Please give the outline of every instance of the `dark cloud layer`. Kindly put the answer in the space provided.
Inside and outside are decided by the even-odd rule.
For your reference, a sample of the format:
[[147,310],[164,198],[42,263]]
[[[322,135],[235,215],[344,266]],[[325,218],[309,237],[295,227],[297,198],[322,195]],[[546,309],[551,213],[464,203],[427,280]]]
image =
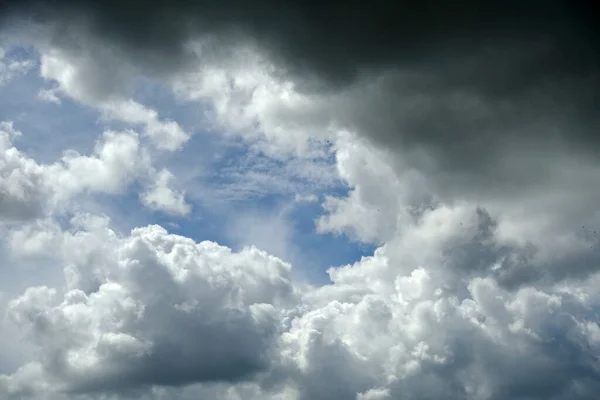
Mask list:
[[[503,155],[518,148],[565,149],[595,156],[600,149],[600,118],[597,109],[599,94],[599,30],[591,2],[578,1],[524,2],[513,1],[491,2],[460,1],[451,3],[430,1],[406,2],[327,1],[249,2],[238,0],[218,1],[31,1],[4,1],[4,17],[18,15],[31,17],[36,21],[55,23],[54,40],[61,47],[76,47],[65,32],[82,28],[96,40],[118,49],[135,63],[160,74],[177,72],[194,62],[194,57],[185,49],[190,38],[215,37],[221,50],[234,43],[247,42],[257,45],[305,90],[336,91],[351,87],[358,82],[372,81],[376,88],[370,98],[354,97],[354,105],[332,116],[339,122],[363,133],[382,146],[428,152],[433,155],[439,168],[464,174],[480,169],[485,177],[503,174]],[[475,182],[482,177],[470,176]]]
[[[208,34],[227,34],[254,39],[295,71],[313,73],[331,83],[346,84],[361,71],[436,61],[430,58],[434,50],[453,54],[497,41],[533,39],[552,40],[562,53],[562,62],[555,64],[540,62],[529,67],[529,78],[541,71],[551,75],[560,71],[585,72],[597,61],[598,31],[591,5],[584,2],[553,1],[544,3],[511,1],[491,2],[462,1],[449,3],[433,1],[405,2],[401,3],[354,1],[297,1],[279,2],[267,0],[248,2],[239,0],[215,1],[103,1],[32,0],[28,1],[4,1],[4,14],[30,16],[36,20],[68,23],[83,17],[94,33],[138,53],[146,52],[168,57],[173,64],[181,63],[186,40],[197,35]],[[511,89],[498,86],[497,90]]]

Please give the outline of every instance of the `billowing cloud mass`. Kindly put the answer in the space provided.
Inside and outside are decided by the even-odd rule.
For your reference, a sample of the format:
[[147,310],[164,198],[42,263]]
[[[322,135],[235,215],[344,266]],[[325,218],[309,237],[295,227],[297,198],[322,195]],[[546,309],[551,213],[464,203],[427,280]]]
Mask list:
[[[96,112],[98,124],[107,125],[88,154],[68,148],[56,162],[41,162],[18,141],[27,137],[22,115],[0,114],[0,218],[0,248],[8,261],[0,261],[0,308],[4,313],[0,334],[10,350],[0,351],[0,399],[323,399],[592,400],[600,390],[600,110],[600,39],[595,11],[584,2],[431,2],[393,4],[356,1],[228,1],[78,2],[34,0],[2,3],[1,26],[10,40],[35,47],[34,61],[0,49],[0,88],[32,69],[40,77],[35,95],[49,107],[65,108],[64,99]],[[304,245],[290,233],[308,217],[286,211],[290,220],[240,217],[241,199],[265,193],[290,198],[290,210],[319,202],[322,210],[311,217],[312,230],[377,250],[346,265],[329,266],[327,283],[309,282],[285,256],[301,259]],[[208,166],[211,155],[192,145],[218,135],[248,150],[202,176],[227,177],[218,182],[194,181],[196,165]],[[210,224],[207,198],[214,189],[216,202],[233,200],[226,226],[235,245],[206,240],[193,230]],[[148,80],[203,120],[193,131],[160,103],[139,95]],[[121,229],[138,204],[163,213],[130,229]],[[103,196],[137,200],[100,208]],[[264,198],[254,205],[263,216],[276,207]],[[235,248],[241,242],[278,248],[278,258],[252,245]],[[185,225],[177,234],[165,215]]]

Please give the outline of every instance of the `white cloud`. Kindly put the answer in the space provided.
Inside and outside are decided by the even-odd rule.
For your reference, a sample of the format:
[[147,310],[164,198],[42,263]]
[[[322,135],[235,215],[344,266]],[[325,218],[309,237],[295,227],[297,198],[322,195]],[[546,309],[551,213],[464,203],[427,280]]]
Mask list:
[[43,89],[39,91],[38,96],[40,100],[56,104],[61,104],[61,100],[56,94],[56,89]]
[[101,140],[97,143],[93,156],[84,156],[72,151],[66,152],[60,161],[47,165],[39,164],[12,146],[12,139],[21,134],[13,129],[12,123],[4,122],[2,126],[0,149],[2,156],[0,160],[0,185],[2,196],[0,208],[3,218],[15,219],[25,219],[38,216],[51,209],[57,207],[77,194],[86,191],[109,193],[120,193],[145,167],[146,162],[139,146],[137,135],[133,132],[105,132]]
[[3,121],[0,125],[0,216],[4,219],[20,219],[38,215],[42,210],[42,205],[46,200],[46,187],[43,177],[42,168],[34,161],[26,157],[12,146],[12,141],[22,134],[16,130],[11,122]]
[[[587,378],[597,373],[598,321],[591,312],[600,302],[596,289],[574,282],[546,288],[526,286],[514,291],[503,288],[490,275],[494,261],[469,271],[468,259],[461,256],[459,242],[472,246],[471,254],[489,245],[479,240],[481,232],[466,232],[457,221],[484,218],[474,210],[444,207],[433,210],[403,235],[393,247],[386,245],[356,264],[330,270],[332,284],[317,288],[293,285],[288,264],[251,247],[237,253],[211,242],[196,243],[155,226],[136,229],[122,238],[109,229],[107,220],[83,215],[72,221],[73,229],[61,234],[46,251],[63,256],[67,288],[31,288],[10,303],[10,315],[40,350],[42,355],[22,370],[35,375],[36,388],[22,378],[23,371],[0,378],[0,388],[6,396],[38,396],[42,386],[52,393],[75,389],[82,393],[122,393],[140,389],[154,399],[184,393],[212,393],[217,398],[242,398],[252,381],[257,385],[251,398],[268,398],[277,394],[299,399],[382,399],[386,397],[480,399],[517,398],[531,392],[531,398],[592,399],[596,385]],[[183,389],[160,389],[164,385],[189,383],[197,384]],[[250,381],[246,383],[216,384],[220,379]]]
[[366,142],[347,132],[343,132],[336,143],[336,165],[340,177],[346,181],[352,189],[348,196],[343,198],[328,196],[324,204],[326,215],[322,216],[318,222],[319,231],[324,232],[347,233],[350,237],[367,242],[383,243],[390,239],[412,219],[411,207],[426,204],[429,199],[427,183],[421,174],[415,170],[407,170],[401,175],[396,174],[392,166],[393,158],[389,155],[370,146]]
[[49,168],[49,178],[52,182],[52,186],[61,191],[65,191],[65,197],[85,190],[100,191],[108,193],[122,193],[128,184],[146,168],[149,162],[140,144],[138,135],[134,131],[116,132],[107,131],[103,135],[101,140],[97,143],[92,156],[84,156],[75,152],[67,151],[62,158],[62,163]]
[[105,60],[102,65],[97,65],[96,57],[84,52],[77,54],[63,52],[54,48],[49,48],[41,51],[40,72],[43,78],[58,84],[52,93],[59,92],[85,104],[96,108],[103,114],[104,118],[121,121],[131,125],[143,127],[143,132],[159,150],[173,151],[179,149],[191,137],[175,121],[161,120],[157,112],[133,100],[123,96],[123,81],[130,82],[135,76],[135,72],[123,65],[119,65],[115,70],[115,65],[110,66],[110,51],[105,55],[109,60]]
[[189,137],[175,121],[161,121],[156,111],[147,108],[130,99],[121,101],[113,101],[102,105],[100,108],[103,113],[105,118],[119,120],[134,125],[140,125],[144,127],[144,132],[157,147],[158,149],[172,151],[179,149],[182,145],[186,143]]
[[[269,367],[267,355],[274,342],[278,328],[279,313],[296,298],[288,277],[289,265],[252,247],[236,253],[210,242],[195,243],[189,239],[169,234],[158,226],[135,229],[130,236],[120,238],[88,217],[83,215],[75,223],[82,226],[83,232],[64,233],[60,245],[48,251],[61,251],[67,265],[68,288],[62,296],[53,288],[41,287],[31,288],[10,303],[10,314],[13,321],[29,331],[29,337],[45,354],[41,359],[41,379],[47,379],[54,388],[87,391],[115,385],[116,389],[155,383],[156,378],[167,385],[206,380],[241,379]],[[45,326],[39,330],[37,321],[43,321]]]
[[186,215],[190,213],[191,207],[185,200],[185,194],[182,192],[177,192],[170,188],[169,185],[173,178],[173,175],[167,170],[162,170],[155,174],[154,181],[141,196],[142,203],[148,207],[179,215]]
[[51,164],[39,164],[13,146],[13,140],[21,135],[10,122],[2,122],[0,126],[0,218],[12,220],[20,220],[38,217],[58,208],[67,208],[67,202],[77,195],[85,192],[115,194],[122,194],[130,184],[136,180],[146,181],[150,188],[145,201],[154,208],[169,211],[185,211],[186,204],[181,194],[177,194],[166,186],[169,172],[165,170],[160,173],[155,173],[148,154],[141,145],[137,133],[130,131],[119,132],[105,131],[90,156],[82,155],[74,151],[66,151],[61,159]]
[[311,143],[310,138],[324,140],[332,136],[334,132],[329,125],[331,120],[326,107],[328,99],[303,95],[296,90],[292,82],[279,79],[274,66],[254,49],[249,47],[240,47],[220,59],[212,55],[210,42],[196,42],[193,47],[197,55],[203,62],[194,70],[174,76],[171,80],[174,91],[185,99],[206,102],[212,106],[215,120],[229,132],[241,135],[251,141],[256,140],[261,141],[262,148],[269,154],[296,153],[307,155],[320,150]]

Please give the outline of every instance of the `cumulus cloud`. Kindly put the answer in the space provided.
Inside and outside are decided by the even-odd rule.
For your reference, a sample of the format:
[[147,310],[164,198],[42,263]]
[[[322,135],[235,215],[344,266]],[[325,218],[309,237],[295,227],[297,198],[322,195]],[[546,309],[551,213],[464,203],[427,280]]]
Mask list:
[[132,181],[146,162],[140,150],[137,134],[130,132],[106,132],[96,146],[93,156],[84,156],[72,151],[66,152],[60,161],[49,165],[39,164],[12,146],[12,140],[20,134],[10,122],[2,122],[2,149],[1,177],[2,199],[0,208],[3,218],[14,219],[25,219],[37,217],[56,207],[73,196],[86,190],[107,193],[119,193]]
[[[490,236],[496,244],[473,257],[487,257],[484,253],[499,255],[510,249],[519,253],[506,258],[503,279],[514,284],[541,279],[561,279],[567,276],[584,275],[598,270],[598,213],[588,200],[596,194],[583,191],[584,182],[574,182],[575,176],[547,186],[548,193],[544,196],[538,193],[531,199],[524,198],[510,199],[499,196],[487,201],[476,201],[464,193],[453,202],[444,201],[438,186],[433,183],[430,175],[418,169],[405,167],[399,172],[395,167],[395,155],[383,150],[367,146],[361,141],[346,135],[344,140],[338,140],[337,165],[341,177],[353,188],[347,197],[329,196],[324,203],[326,213],[317,221],[317,227],[320,231],[344,234],[361,241],[397,246],[397,238],[411,231],[414,221],[427,217],[429,211],[447,208],[467,210],[477,204],[482,211],[477,222],[465,215],[457,214],[453,223],[464,230],[473,229],[481,231],[488,243]],[[416,234],[413,240],[414,246],[429,242],[429,238]],[[588,170],[583,162],[578,164],[578,174],[591,174],[595,167]],[[464,249],[465,253],[472,254],[474,249]],[[432,227],[439,222],[431,220]],[[410,246],[404,251],[410,251]]]
[[130,387],[158,383],[168,386],[200,381],[235,381],[269,367],[268,351],[278,330],[279,314],[285,304],[293,300],[296,294],[287,277],[290,268],[285,263],[254,248],[248,248],[237,254],[212,242],[195,243],[187,238],[170,235],[162,228],[155,226],[136,229],[128,237],[120,238],[94,218],[82,215],[73,224],[85,230],[61,235],[52,251],[59,249],[66,262],[67,289],[61,294],[54,288],[42,287],[31,288],[9,304],[9,313],[14,322],[27,329],[29,338],[45,353],[40,359],[41,365],[30,367],[43,372],[42,376],[58,389],[75,392],[126,390]]
[[[435,398],[466,399],[593,399],[598,389],[598,320],[596,312],[600,299],[595,288],[600,275],[507,288],[501,275],[522,253],[522,248],[506,246],[491,215],[469,203],[457,206],[433,204],[406,216],[395,226],[387,227],[381,237],[387,244],[355,264],[330,269],[331,284],[316,288],[293,282],[289,265],[252,247],[237,253],[211,242],[196,243],[188,238],[169,234],[159,226],[140,227],[123,236],[111,230],[108,219],[81,215],[72,220],[69,231],[41,225],[24,235],[37,244],[22,247],[15,238],[13,248],[43,256],[60,256],[64,265],[65,287],[31,287],[10,302],[8,316],[39,350],[38,355],[16,372],[0,376],[0,392],[7,398],[36,398],[44,394],[50,398],[196,398],[200,396],[228,399],[254,398],[305,399]],[[403,202],[384,196],[381,205],[363,194],[354,200],[388,215]],[[347,178],[364,173],[364,168],[348,174]],[[386,194],[380,186],[370,190]],[[379,180],[381,186],[396,187]]]
[[191,207],[185,200],[185,194],[181,192],[177,192],[168,186],[173,179],[173,175],[167,170],[164,169],[158,172],[157,172],[153,182],[146,192],[144,192],[141,196],[142,203],[151,208],[162,210],[173,214],[186,215],[191,211]]
[[476,234],[466,235],[452,218],[480,215],[474,210],[432,209],[435,225],[425,220],[414,227],[414,235],[428,236],[427,246],[412,247],[410,253],[396,251],[403,246],[415,246],[409,234],[393,247],[385,246],[355,264],[330,269],[332,283],[316,289],[292,283],[289,264],[252,247],[237,253],[211,242],[200,242],[174,235],[155,225],[136,229],[124,237],[110,230],[107,220],[82,215],[73,220],[70,232],[55,232],[55,243],[46,251],[60,253],[65,265],[66,288],[33,287],[9,303],[9,317],[41,351],[40,356],[17,372],[0,379],[5,396],[37,396],[43,386],[58,396],[63,393],[97,396],[141,390],[152,398],[159,398],[160,387],[175,387],[196,382],[198,392],[213,390],[215,398],[229,398],[227,393],[242,392],[252,380],[256,385],[255,399],[284,393],[297,399],[409,398],[495,399],[512,398],[591,399],[598,388],[598,322],[594,311],[600,299],[595,290],[580,292],[584,286],[575,283],[506,290],[487,272],[495,267],[493,261],[465,273],[468,264],[461,256],[443,257],[433,249],[450,241],[464,241],[475,247],[485,247]]
[[44,201],[44,196],[39,167],[34,161],[26,158],[11,145],[14,138],[20,135],[19,131],[15,130],[13,124],[4,120],[0,126],[0,149],[2,156],[0,167],[1,174],[0,187],[0,212],[3,218],[15,218],[17,219],[38,214],[40,210],[40,203]]
[[92,155],[83,155],[71,150],[65,152],[61,159],[51,164],[40,164],[14,147],[13,141],[22,134],[15,129],[13,123],[4,121],[0,125],[0,217],[4,220],[25,220],[42,216],[61,207],[78,194],[89,192],[120,194],[135,180],[149,181],[149,191],[144,198],[144,202],[158,209],[181,212],[186,210],[186,204],[181,194],[173,191],[167,185],[168,170],[156,174],[145,149],[141,146],[138,134],[132,131],[117,132],[109,131],[104,132],[94,149]]
[[[29,16],[31,32],[19,33],[40,47],[42,76],[59,84],[57,92],[99,109],[104,117],[139,126],[159,150],[178,150],[189,138],[176,122],[161,120],[156,112],[131,99],[138,75],[159,79],[184,100],[211,106],[210,118],[229,133],[242,136],[269,157],[268,168],[259,169],[247,191],[273,176],[271,164],[290,169],[285,175],[312,181],[334,160],[339,177],[351,188],[347,195],[327,193],[316,229],[379,245],[375,253],[352,264],[329,268],[330,283],[318,288],[293,280],[290,264],[253,247],[236,252],[212,242],[196,242],[153,225],[119,235],[105,218],[78,215],[67,228],[56,223],[4,227],[5,247],[16,261],[34,255],[40,259],[58,258],[64,266],[64,285],[32,286],[8,303],[8,322],[21,328],[38,352],[17,371],[0,375],[0,395],[9,398],[62,398],[385,399],[594,399],[600,387],[599,267],[600,181],[597,134],[600,121],[596,108],[599,86],[598,31],[591,11],[579,3],[556,1],[543,7],[525,2],[432,4],[375,6],[367,2],[287,2],[276,7],[270,2],[133,2],[117,8],[112,2],[48,2],[36,0],[8,3],[4,17]],[[91,156],[69,153],[52,165],[37,164],[11,144],[19,134],[10,123],[2,123],[0,139],[0,217],[14,221],[43,215],[48,203],[86,191],[119,192],[140,175],[147,178],[142,204],[182,215],[192,211],[181,193],[169,186],[173,175],[148,163],[137,133],[106,132]],[[243,239],[265,229],[273,231],[269,245],[276,249],[284,228],[251,218],[234,223]],[[242,160],[225,172],[243,182],[249,175]]]

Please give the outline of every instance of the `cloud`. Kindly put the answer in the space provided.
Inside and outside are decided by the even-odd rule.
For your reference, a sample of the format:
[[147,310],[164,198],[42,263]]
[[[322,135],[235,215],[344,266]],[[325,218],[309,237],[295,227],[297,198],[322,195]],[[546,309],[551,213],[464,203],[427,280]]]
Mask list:
[[[143,180],[142,204],[182,215],[192,211],[181,193],[170,187],[172,174],[146,161],[145,137],[158,149],[174,151],[182,147],[189,137],[176,122],[160,119],[157,112],[131,99],[139,76],[155,78],[175,92],[181,100],[196,102],[226,134],[242,137],[257,152],[221,169],[220,176],[234,180],[229,198],[274,192],[305,195],[336,180],[332,167],[351,189],[347,195],[327,193],[317,230],[379,245],[374,254],[349,265],[329,268],[331,283],[317,288],[294,280],[290,265],[252,246],[237,252],[211,242],[197,243],[152,224],[123,235],[111,230],[108,219],[79,215],[65,227],[57,222],[3,226],[3,240],[15,261],[60,259],[66,284],[35,285],[10,301],[10,323],[20,327],[38,352],[16,372],[0,375],[1,397],[161,398],[424,399],[593,399],[598,391],[599,324],[598,204],[600,193],[597,132],[600,126],[595,104],[599,87],[597,34],[591,11],[575,3],[554,2],[543,7],[513,2],[483,5],[465,1],[446,6],[435,4],[373,6],[365,2],[288,3],[275,7],[269,1],[208,3],[156,2],[113,8],[113,2],[57,2],[31,1],[9,4],[10,15],[31,16],[28,30],[11,28],[40,48],[42,76],[59,84],[57,92],[100,110],[104,117],[140,127],[142,136],[129,131],[105,133],[90,156],[69,152],[54,164],[39,164],[12,146],[18,133],[10,123],[3,123],[0,138],[0,217],[14,222],[52,214],[50,203],[88,191],[119,193],[135,180]],[[289,250],[285,224],[251,216],[231,223],[239,241],[248,242],[252,236],[272,237],[264,246],[282,254]]]
[[0,214],[4,218],[16,219],[25,218],[40,213],[40,205],[45,199],[40,168],[34,161],[25,157],[12,146],[12,140],[20,134],[10,122],[3,121],[0,127],[0,151],[2,155],[0,166]]
[[56,104],[61,104],[61,100],[60,99],[56,94],[56,90],[52,89],[42,89],[38,94],[38,98],[44,101],[45,101]]
[[14,219],[26,219],[40,216],[76,195],[85,191],[99,192],[116,194],[124,190],[127,185],[135,179],[146,162],[140,149],[137,134],[130,132],[105,132],[102,138],[97,144],[93,156],[85,156],[73,151],[65,153],[59,161],[49,165],[39,164],[12,146],[12,140],[20,134],[10,122],[2,122],[2,152],[1,175],[2,200],[0,208],[3,218]]
[[[354,188],[348,197],[331,198],[321,230],[352,231],[357,239],[384,243],[373,255],[350,265],[330,269],[331,284],[316,288],[294,280],[290,265],[251,246],[236,253],[225,247],[170,234],[158,226],[140,227],[123,236],[112,230],[108,218],[79,215],[70,222],[66,231],[57,224],[7,227],[8,248],[15,263],[32,256],[41,261],[57,257],[64,268],[64,285],[32,286],[8,303],[9,322],[20,328],[29,344],[37,350],[19,370],[0,376],[0,394],[7,398],[108,398],[161,398],[210,396],[214,398],[285,398],[306,399],[406,398],[495,399],[511,398],[592,399],[597,391],[598,319],[595,311],[600,303],[596,288],[599,276],[592,264],[572,257],[583,255],[593,237],[583,236],[562,245],[536,243],[540,248],[563,252],[564,268],[557,268],[550,257],[533,257],[522,243],[506,240],[515,236],[486,210],[468,202],[445,204],[431,200],[427,180],[417,173],[397,174],[389,154],[348,133],[336,139],[339,174]],[[131,175],[139,146],[135,133],[107,133],[92,156],[68,154],[51,169],[70,176],[71,187],[118,191]],[[11,145],[18,132],[8,123],[3,124],[5,153],[38,171],[50,168],[30,161]],[[249,219],[238,227],[248,230],[263,222]],[[571,272],[583,268],[586,274],[563,273],[568,265]],[[170,175],[158,172],[158,184]]]
[[343,185],[336,173],[335,167],[330,159],[322,156],[306,157],[294,155],[284,154],[271,156],[255,148],[250,147],[246,152],[236,152],[215,162],[211,167],[212,176],[207,176],[206,179],[211,181],[215,191],[211,195],[230,200],[237,200],[255,197],[260,198],[274,194],[288,196],[294,196],[301,193],[320,191],[330,188]]
[[[28,330],[28,337],[46,354],[40,358],[41,366],[28,367],[40,370],[54,388],[74,392],[113,391],[158,383],[168,386],[201,381],[235,381],[269,367],[268,350],[278,329],[277,322],[281,306],[294,298],[294,291],[287,278],[289,267],[281,261],[254,248],[248,248],[237,254],[212,242],[195,243],[187,238],[170,235],[162,228],[155,226],[133,230],[130,236],[121,238],[83,214],[74,223],[81,231],[66,232],[51,251],[59,249],[66,262],[67,290],[61,295],[56,289],[45,287],[31,288],[9,304],[11,318],[19,325]],[[101,243],[105,252],[95,247]],[[186,265],[179,263],[186,258]]]
[[[345,2],[335,1],[317,6],[303,2],[293,2],[275,7],[272,1],[262,1],[251,6],[242,1],[232,0],[217,4],[181,1],[175,2],[153,1],[142,6],[136,2],[127,2],[118,13],[113,2],[104,2],[100,5],[90,1],[73,2],[34,0],[22,2],[6,2],[5,17],[27,14],[36,16],[37,20],[57,22],[76,21],[85,25],[86,32],[114,45],[115,49],[133,51],[132,55],[157,71],[179,68],[189,60],[186,45],[189,38],[214,35],[225,38],[258,42],[289,69],[340,83],[348,82],[363,70],[380,69],[393,65],[410,65],[414,60],[427,61],[429,49],[441,50],[442,46],[458,49],[471,49],[490,40],[496,41],[508,35],[510,39],[521,37],[534,38],[548,34],[566,48],[565,39],[587,39],[581,46],[593,44],[592,11],[579,3],[556,2],[545,7],[534,4],[512,2],[475,7],[476,2],[462,1],[438,7],[427,1],[418,5],[388,4],[375,7],[364,2],[356,2],[349,7]],[[571,60],[567,57],[558,65],[538,66],[551,71],[568,66]],[[67,40],[66,31],[55,33],[59,39]],[[581,22],[584,26],[574,26],[574,22]],[[354,30],[356,25],[361,25],[361,31]],[[159,34],[156,25],[164,28]]]
[[212,118],[230,134],[236,134],[252,142],[258,141],[262,150],[269,155],[281,157],[282,153],[298,154],[305,157],[323,156],[321,142],[332,134],[326,100],[307,95],[298,91],[293,81],[281,79],[276,65],[253,46],[237,46],[222,54],[215,55],[212,49],[215,44],[210,41],[200,39],[189,46],[192,53],[202,62],[168,79],[175,93],[185,100],[208,102],[212,107]]
[[[131,99],[113,94],[118,89],[112,85],[120,85],[118,74],[124,74],[123,80],[129,83],[136,76],[132,73],[128,73],[126,66],[117,65],[118,61],[108,50],[105,56],[104,65],[97,64],[96,58],[89,53],[77,54],[50,47],[41,53],[40,68],[40,73],[43,78],[59,85],[50,92],[43,92],[48,99],[55,102],[56,92],[61,93],[85,104],[100,109],[105,120],[118,120],[134,126],[141,126],[145,135],[161,150],[173,151],[178,149],[189,139],[189,135],[175,121],[164,121],[159,118],[157,112],[146,107]],[[103,94],[103,90],[108,90],[107,95]],[[54,96],[48,98],[48,93]]]
[[14,59],[7,54],[7,50],[2,47],[0,42],[0,87],[6,84],[13,79],[18,76],[27,73],[32,66],[31,61],[27,60],[22,60]]
[[[290,151],[312,155],[324,140],[335,141],[341,131],[348,131],[389,154],[389,163],[399,177],[407,173],[424,176],[438,202],[473,201],[511,220],[500,224],[521,224],[522,241],[539,238],[545,230],[557,231],[572,221],[582,222],[593,216],[599,195],[596,131],[600,126],[594,103],[599,91],[597,32],[590,18],[594,13],[581,5],[559,1],[545,7],[528,4],[479,5],[466,1],[443,7],[389,5],[376,7],[360,1],[349,7],[332,1],[320,6],[295,3],[274,7],[267,1],[249,6],[236,1],[219,5],[153,2],[139,8],[133,2],[115,18],[110,2],[99,5],[87,3],[54,2],[51,9],[41,0],[6,9],[37,17],[37,29],[26,35],[42,49],[42,75],[60,82],[61,88],[75,98],[104,110],[108,117],[144,126],[144,132],[163,148],[177,149],[187,138],[172,122],[158,120],[157,114],[130,99],[137,76],[146,75],[166,81],[183,99],[209,102],[215,119],[224,129],[261,143],[261,149],[272,157]],[[157,37],[155,26],[170,27],[166,32]],[[578,195],[582,187],[588,188],[585,196]]]
[[159,172],[157,172],[153,182],[146,192],[141,195],[141,199],[143,204],[150,208],[161,210],[178,215],[187,215],[191,210],[191,206],[185,202],[185,194],[183,193],[173,191],[169,186],[170,181],[173,179],[173,175],[167,170],[164,169]]
[[159,173],[155,173],[145,149],[141,146],[138,134],[132,131],[117,132],[109,131],[104,132],[90,156],[82,155],[72,150],[65,152],[61,159],[51,164],[39,164],[13,146],[13,141],[22,134],[15,129],[13,123],[4,121],[0,125],[0,217],[4,220],[25,220],[40,217],[61,208],[65,209],[66,203],[79,194],[87,192],[113,194],[122,194],[133,181],[148,181],[149,190],[143,197],[145,203],[156,209],[163,209],[170,212],[185,212],[187,206],[181,194],[175,192],[167,186],[169,173],[165,170]]
[[156,145],[158,149],[172,151],[179,149],[189,139],[189,135],[183,131],[179,125],[173,121],[161,121],[158,117],[157,111],[151,110],[132,100],[122,101],[112,102],[102,106],[101,108],[106,119],[116,119],[134,125],[140,125],[144,127],[144,132]]
[[[450,241],[465,240],[480,248],[486,245],[469,237],[452,219],[477,212],[444,208],[430,212],[446,216],[433,224],[427,220],[414,227],[414,235],[428,235],[428,246],[415,247],[410,234],[394,247],[385,246],[355,264],[329,270],[332,283],[318,288],[293,284],[288,264],[255,248],[246,248],[237,253],[211,242],[196,243],[188,238],[169,234],[159,226],[139,227],[123,237],[110,230],[107,220],[81,215],[72,221],[69,231],[55,233],[58,239],[46,250],[64,257],[66,288],[33,287],[10,302],[9,315],[41,353],[17,373],[0,377],[0,388],[6,396],[38,396],[43,388],[56,395],[72,393],[98,398],[113,393],[139,398],[143,394],[160,399],[160,393],[213,393],[214,398],[226,398],[256,385],[254,399],[283,394],[299,399],[404,397],[411,398],[492,399],[513,398],[592,399],[597,388],[598,322],[594,311],[600,299],[593,287],[573,283],[506,290],[488,275],[493,263],[466,275],[463,257],[443,257],[434,247]],[[397,250],[412,245],[410,254]]]

